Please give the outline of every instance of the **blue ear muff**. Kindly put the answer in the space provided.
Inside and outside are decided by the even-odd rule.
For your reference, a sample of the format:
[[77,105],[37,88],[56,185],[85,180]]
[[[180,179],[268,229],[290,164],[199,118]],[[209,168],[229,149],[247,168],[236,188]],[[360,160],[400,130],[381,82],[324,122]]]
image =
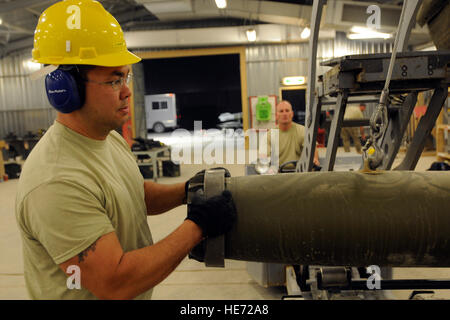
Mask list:
[[69,71],[59,69],[52,72],[46,76],[45,83],[46,90],[49,101],[52,106],[56,108],[59,112],[66,113],[70,113],[76,110],[81,108],[84,102],[80,94],[79,89],[77,82],[74,77]]

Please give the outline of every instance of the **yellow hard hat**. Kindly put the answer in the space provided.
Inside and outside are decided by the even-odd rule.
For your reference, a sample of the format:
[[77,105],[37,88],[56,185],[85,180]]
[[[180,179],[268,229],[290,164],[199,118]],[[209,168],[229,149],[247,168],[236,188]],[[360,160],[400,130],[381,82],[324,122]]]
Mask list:
[[99,2],[91,0],[65,0],[52,5],[43,12],[38,22],[35,32],[32,54],[33,62],[56,65],[77,64],[103,66],[119,66],[137,63],[142,59],[127,50],[122,29],[117,21]]

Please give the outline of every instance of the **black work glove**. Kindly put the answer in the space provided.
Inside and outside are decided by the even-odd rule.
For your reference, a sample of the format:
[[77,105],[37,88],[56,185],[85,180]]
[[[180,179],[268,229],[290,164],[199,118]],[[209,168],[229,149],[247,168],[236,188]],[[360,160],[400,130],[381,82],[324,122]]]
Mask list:
[[[204,181],[205,169],[200,171],[194,176],[185,183],[185,197],[183,200],[183,204],[186,204],[188,195],[189,188],[190,190],[191,188],[191,192],[195,192],[200,189],[203,189]],[[220,167],[214,167],[216,168],[208,169],[209,170],[216,170],[221,169],[225,170],[225,177],[231,177],[230,173],[226,168]]]
[[197,224],[202,229],[204,237],[214,237],[225,233],[230,230],[236,219],[236,209],[232,197],[231,192],[227,190],[224,190],[221,195],[214,196],[206,200],[203,195],[197,195],[192,199],[192,203],[189,205],[187,218]]

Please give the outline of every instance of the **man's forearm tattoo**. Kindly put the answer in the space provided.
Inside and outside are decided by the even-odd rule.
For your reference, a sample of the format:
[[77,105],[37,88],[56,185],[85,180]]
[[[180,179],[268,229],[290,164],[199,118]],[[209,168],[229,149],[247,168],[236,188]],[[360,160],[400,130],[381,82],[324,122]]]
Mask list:
[[79,263],[83,262],[85,257],[87,257],[89,251],[93,251],[94,252],[96,248],[96,241],[95,242],[85,250],[82,252],[78,254],[78,261]]

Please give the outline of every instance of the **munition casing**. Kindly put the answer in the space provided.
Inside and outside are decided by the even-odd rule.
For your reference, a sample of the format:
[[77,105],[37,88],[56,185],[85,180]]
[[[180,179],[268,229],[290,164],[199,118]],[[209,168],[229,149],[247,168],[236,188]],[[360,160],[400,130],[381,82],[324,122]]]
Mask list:
[[356,266],[374,265],[385,266],[417,266],[450,267],[450,172],[429,171],[425,172],[387,171],[374,173],[349,172],[318,172],[283,174],[272,176],[247,176],[227,178],[226,188],[231,191],[238,213],[236,224],[225,237],[225,259],[310,265],[337,266],[347,265]]

